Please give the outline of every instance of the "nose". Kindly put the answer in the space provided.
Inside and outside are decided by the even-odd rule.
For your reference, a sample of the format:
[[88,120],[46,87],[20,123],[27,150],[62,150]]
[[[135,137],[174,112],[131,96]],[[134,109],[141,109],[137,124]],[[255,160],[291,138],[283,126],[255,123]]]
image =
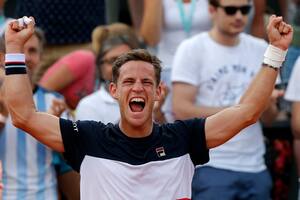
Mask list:
[[140,81],[136,81],[133,86],[132,90],[136,92],[139,92],[143,90],[143,86],[141,82]]
[[243,18],[244,15],[242,13],[240,9],[239,8],[235,14],[235,17],[240,19]]

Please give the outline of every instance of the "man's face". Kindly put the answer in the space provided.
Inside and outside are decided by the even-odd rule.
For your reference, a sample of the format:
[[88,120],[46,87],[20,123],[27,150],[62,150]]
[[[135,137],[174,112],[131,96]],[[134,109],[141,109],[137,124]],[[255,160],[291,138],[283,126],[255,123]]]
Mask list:
[[112,67],[113,63],[117,58],[118,57],[124,53],[128,52],[130,49],[129,45],[123,44],[115,47],[108,51],[104,56],[102,60],[103,62],[100,67],[102,79],[111,81],[112,79]]
[[[248,13],[245,13],[245,6],[248,6],[249,4],[248,0],[219,0],[219,6],[211,8],[211,11],[214,22],[214,24],[221,33],[227,35],[231,36],[235,36],[244,31],[244,29],[248,20]],[[240,9],[235,9],[237,8],[242,8]]]
[[123,65],[120,69],[120,74],[116,84],[112,83],[110,87],[110,90],[113,97],[118,100],[120,108],[121,116],[121,123],[126,123],[133,127],[143,127],[151,123],[152,125],[152,113],[154,102],[159,100],[161,89],[156,83],[154,68],[152,64],[142,61],[129,61]]
[[24,48],[25,59],[26,65],[28,68],[29,77],[32,78],[32,75],[39,65],[41,61],[41,53],[42,51],[40,43],[36,35],[34,35],[25,43]]

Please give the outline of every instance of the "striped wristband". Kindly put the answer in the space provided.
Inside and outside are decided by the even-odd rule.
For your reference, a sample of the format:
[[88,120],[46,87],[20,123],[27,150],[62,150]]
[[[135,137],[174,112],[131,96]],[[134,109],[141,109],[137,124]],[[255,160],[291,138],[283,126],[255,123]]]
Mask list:
[[20,74],[24,74],[28,73],[26,71],[25,59],[25,55],[20,53],[15,53],[17,54],[6,54],[5,57],[5,74],[7,75]]

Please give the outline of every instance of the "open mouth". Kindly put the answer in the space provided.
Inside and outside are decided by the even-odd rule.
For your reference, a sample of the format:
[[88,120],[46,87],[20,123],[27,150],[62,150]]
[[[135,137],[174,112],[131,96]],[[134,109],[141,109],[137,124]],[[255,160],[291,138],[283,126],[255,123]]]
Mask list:
[[143,110],[145,106],[145,100],[142,98],[132,98],[129,103],[130,108],[132,112],[139,112],[143,111]]

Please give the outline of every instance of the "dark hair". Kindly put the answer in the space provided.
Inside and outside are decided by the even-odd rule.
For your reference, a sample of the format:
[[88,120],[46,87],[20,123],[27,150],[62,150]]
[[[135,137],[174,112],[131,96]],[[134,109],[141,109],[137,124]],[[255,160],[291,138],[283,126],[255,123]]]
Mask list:
[[143,49],[135,49],[123,54],[119,57],[117,59],[114,63],[113,65],[112,74],[112,79],[114,83],[117,83],[117,81],[119,77],[119,71],[122,66],[126,63],[130,61],[143,61],[149,63],[154,67],[156,82],[157,86],[160,82],[161,65],[161,61],[155,56],[150,54],[147,50]]
[[218,6],[219,4],[219,0],[209,0],[209,4],[213,6]]

